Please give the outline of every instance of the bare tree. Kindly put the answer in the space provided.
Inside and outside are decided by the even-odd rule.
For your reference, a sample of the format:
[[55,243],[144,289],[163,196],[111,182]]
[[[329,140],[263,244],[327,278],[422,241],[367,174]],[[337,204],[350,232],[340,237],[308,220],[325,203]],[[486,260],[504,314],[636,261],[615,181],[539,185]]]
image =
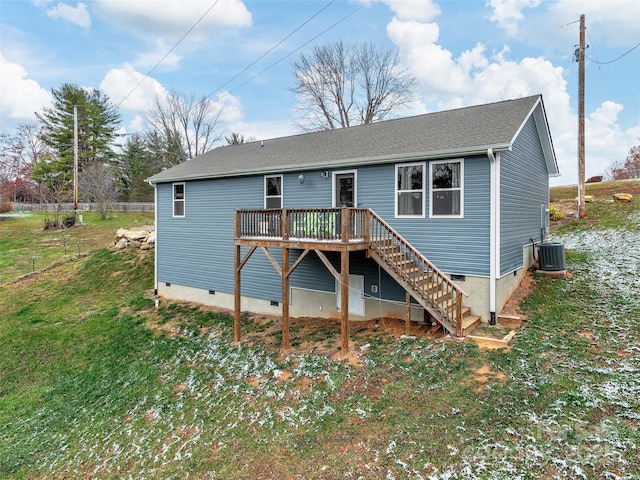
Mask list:
[[33,185],[31,179],[31,171],[40,159],[52,156],[52,150],[44,144],[42,137],[42,128],[35,124],[22,124],[17,127],[15,134],[11,134],[4,132],[0,133],[0,183],[3,187],[2,191],[15,201],[26,193],[31,193],[27,196],[32,196]]
[[215,142],[221,139],[221,134],[217,130],[220,111],[216,111],[214,104],[206,97],[196,98],[194,94],[188,95],[172,91],[165,99],[157,98],[151,111],[147,113],[146,119],[149,130],[147,140],[150,147],[157,154],[161,155],[164,167],[172,166],[210,150]]
[[605,175],[610,180],[616,180],[640,178],[640,145],[636,145],[631,148],[624,162],[620,161],[613,162],[608,168]]
[[302,114],[301,127],[307,131],[334,129],[360,124],[367,124],[382,120],[399,108],[412,100],[415,81],[399,64],[397,51],[380,47],[373,44],[364,44],[359,46],[347,45],[341,42],[315,47],[310,55],[301,54],[299,60],[293,63],[295,75],[295,85],[292,89],[299,101],[298,109]]
[[109,211],[119,195],[119,189],[117,185],[116,174],[114,169],[102,163],[95,163],[86,166],[80,179],[81,189],[86,199],[96,204],[98,213],[101,219],[107,218]]

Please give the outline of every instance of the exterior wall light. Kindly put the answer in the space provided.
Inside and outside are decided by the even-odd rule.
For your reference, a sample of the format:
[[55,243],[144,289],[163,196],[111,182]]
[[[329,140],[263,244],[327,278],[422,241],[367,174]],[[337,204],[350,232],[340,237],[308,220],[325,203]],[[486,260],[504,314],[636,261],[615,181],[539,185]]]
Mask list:
[[298,176],[298,180],[301,185],[304,184],[305,178],[304,174],[302,173]]

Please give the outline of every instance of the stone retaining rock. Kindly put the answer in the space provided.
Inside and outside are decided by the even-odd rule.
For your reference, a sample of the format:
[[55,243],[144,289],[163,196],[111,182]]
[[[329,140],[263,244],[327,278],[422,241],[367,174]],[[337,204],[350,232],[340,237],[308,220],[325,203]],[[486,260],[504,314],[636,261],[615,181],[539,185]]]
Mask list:
[[114,244],[111,248],[114,250],[120,250],[128,248],[137,248],[142,250],[146,250],[154,248],[156,238],[154,226],[140,226],[142,227],[121,228],[116,231]]
[[615,202],[627,203],[632,201],[633,199],[633,195],[626,193],[617,193],[612,195]]

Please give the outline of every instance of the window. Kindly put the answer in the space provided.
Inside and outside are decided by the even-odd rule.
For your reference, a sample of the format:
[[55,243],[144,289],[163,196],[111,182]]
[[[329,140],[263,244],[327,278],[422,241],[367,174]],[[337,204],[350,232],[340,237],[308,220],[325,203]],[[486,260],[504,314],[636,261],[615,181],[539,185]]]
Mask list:
[[185,183],[173,183],[173,217],[185,217]]
[[424,217],[424,204],[425,166],[423,162],[416,164],[408,164],[396,165],[396,217]]
[[264,183],[265,198],[264,205],[266,209],[282,209],[282,175],[275,175],[273,176],[265,176],[265,185]]
[[456,160],[456,161],[432,162],[430,165],[430,186],[431,190],[430,217],[463,217],[463,160]]

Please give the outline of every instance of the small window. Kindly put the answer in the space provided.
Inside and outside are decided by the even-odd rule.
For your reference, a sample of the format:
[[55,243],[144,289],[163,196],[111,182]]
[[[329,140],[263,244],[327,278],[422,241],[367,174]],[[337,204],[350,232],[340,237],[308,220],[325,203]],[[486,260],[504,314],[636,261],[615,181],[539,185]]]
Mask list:
[[265,196],[264,205],[266,209],[282,209],[282,175],[275,175],[273,176],[265,176],[265,187],[264,185]]
[[431,190],[430,217],[463,217],[463,180],[464,176],[462,159],[457,161],[433,162],[430,165],[430,186]]
[[396,165],[396,217],[424,217],[424,207],[425,163],[418,163],[416,164],[408,164]]
[[173,186],[173,217],[185,217],[185,183],[174,183]]

